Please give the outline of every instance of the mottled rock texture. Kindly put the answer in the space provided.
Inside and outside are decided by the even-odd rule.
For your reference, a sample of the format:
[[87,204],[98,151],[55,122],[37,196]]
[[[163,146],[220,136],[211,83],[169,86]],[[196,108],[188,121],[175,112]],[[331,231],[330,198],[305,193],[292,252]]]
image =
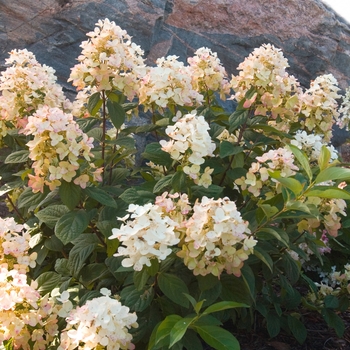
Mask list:
[[304,86],[308,86],[310,80],[323,73],[333,73],[343,88],[350,85],[350,25],[328,8],[319,0],[134,0],[0,0],[0,69],[4,69],[4,61],[11,49],[18,48],[26,48],[34,53],[39,61],[55,68],[60,82],[64,85],[67,90],[72,89],[66,81],[80,51],[79,44],[86,39],[85,33],[92,30],[98,19],[110,18],[134,37],[134,41],[143,48],[150,65],[159,57],[174,54],[184,60],[199,47],[206,46],[217,52],[229,73],[235,73],[238,65],[253,49],[264,43],[270,43],[282,49],[290,64],[290,73],[295,75]]

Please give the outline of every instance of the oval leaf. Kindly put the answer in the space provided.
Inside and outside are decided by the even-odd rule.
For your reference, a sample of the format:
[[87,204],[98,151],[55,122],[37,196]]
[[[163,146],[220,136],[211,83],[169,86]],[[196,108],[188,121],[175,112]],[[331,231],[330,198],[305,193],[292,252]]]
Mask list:
[[172,301],[177,304],[187,308],[189,307],[189,300],[184,297],[183,293],[190,294],[187,286],[183,280],[176,276],[171,274],[165,273],[161,273],[158,278],[159,287],[164,294]]

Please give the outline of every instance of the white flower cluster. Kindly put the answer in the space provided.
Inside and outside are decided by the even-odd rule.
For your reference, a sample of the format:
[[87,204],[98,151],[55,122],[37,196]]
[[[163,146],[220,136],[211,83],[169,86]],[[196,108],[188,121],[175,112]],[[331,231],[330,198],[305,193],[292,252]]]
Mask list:
[[[151,266],[151,259],[164,260],[172,251],[171,247],[179,245],[182,249],[176,254],[184,260],[184,264],[196,275],[203,275],[212,274],[218,277],[224,270],[228,273],[240,276],[240,271],[245,261],[252,252],[257,242],[251,235],[248,226],[248,222],[244,221],[236,207],[235,203],[226,198],[216,200],[203,197],[201,202],[197,201],[192,209],[186,194],[170,194],[166,192],[161,196],[157,196],[155,204],[147,204],[143,206],[130,205],[129,210],[132,214],[130,219],[118,229],[113,229],[112,239],[118,238],[123,246],[119,247],[116,256],[129,256],[122,261],[122,265],[126,267],[132,266],[136,271],[140,271],[144,265]],[[127,220],[128,216],[120,220]]]
[[97,21],[94,31],[87,34],[90,39],[81,43],[82,52],[78,59],[80,63],[74,66],[72,69],[69,81],[73,81],[73,85],[79,90],[83,89],[89,86],[94,87],[99,91],[116,89],[132,100],[139,88],[139,77],[144,74],[145,64],[144,66],[143,52],[140,47],[131,41],[131,37],[123,30],[112,21],[106,19]]
[[255,115],[271,116],[272,119],[271,124],[280,130],[288,132],[291,123],[297,121],[297,114],[300,109],[300,104],[299,99],[300,91],[299,84],[295,78],[287,73],[286,69],[289,65],[281,50],[269,44],[264,44],[252,52],[238,67],[240,71],[239,76],[233,76],[231,82],[232,87],[235,92],[234,98],[240,101],[245,97],[246,93],[252,88],[256,89],[254,95],[244,102],[244,108],[249,108],[254,104]]
[[320,155],[322,146],[326,146],[329,151],[330,151],[331,155],[331,162],[339,158],[338,152],[333,145],[329,145],[325,143],[320,135],[311,134],[307,134],[305,130],[298,130],[294,136],[294,138],[291,142],[291,144],[296,146],[305,152],[309,159],[310,163],[317,161]]
[[65,98],[61,86],[56,83],[55,69],[47,66],[39,64],[32,53],[25,49],[23,50],[14,50],[10,52],[10,57],[6,60],[6,64],[11,66],[1,73],[0,78],[0,136],[4,137],[7,133],[8,128],[23,128],[26,124],[27,117],[32,114],[40,107],[44,105],[68,109],[71,105],[68,99]]
[[233,274],[239,278],[245,260],[247,260],[257,242],[250,234],[251,233],[248,227],[248,222],[244,221],[234,202],[230,201],[227,197],[218,200],[210,199],[204,196],[201,201],[197,201],[193,208],[193,214],[186,223],[186,234],[182,244],[182,250],[176,254],[183,259],[186,266],[196,275],[203,275],[212,274],[218,277],[225,269],[228,274]]
[[25,225],[17,224],[13,218],[8,218],[4,219],[0,218],[0,264],[6,263],[9,269],[15,269],[24,274],[28,271],[29,267],[33,268],[36,264],[37,253],[28,254],[29,248],[30,248],[29,243],[31,237]]
[[339,110],[339,113],[341,113],[341,117],[338,119],[337,124],[340,128],[346,128],[346,130],[349,130],[350,116],[350,88],[347,88],[344,97],[343,95],[343,100],[341,106]]
[[[128,210],[129,213],[126,217],[118,219],[126,222],[119,228],[114,228],[109,239],[118,239],[123,246],[118,247],[118,252],[113,256],[130,256],[122,260],[123,267],[132,267],[137,271],[141,271],[144,265],[151,266],[151,259],[165,260],[172,252],[170,247],[180,242],[179,233],[174,230],[179,224],[171,218],[167,213],[166,207],[150,203],[143,206],[130,204]],[[126,221],[129,217],[131,220]]]
[[147,73],[142,79],[139,94],[139,101],[145,108],[145,110],[157,108],[165,108],[170,105],[189,106],[195,105],[196,106],[202,104],[203,96],[193,88],[192,84],[191,73],[188,67],[184,66],[184,63],[177,60],[178,56],[167,56],[169,57],[156,59],[157,66],[149,68]]
[[36,252],[29,255],[29,245],[30,235],[27,231],[25,226],[17,224],[13,218],[0,219],[0,326],[0,343],[13,338],[15,349],[31,350],[30,341],[34,344],[34,349],[46,349],[58,331],[57,322],[57,315],[52,313],[53,307],[53,302],[48,297],[40,298],[40,294],[37,290],[37,284],[33,281],[28,285],[26,273],[30,267],[35,267]]
[[131,342],[133,336],[129,333],[129,329],[138,327],[137,321],[137,317],[135,313],[129,313],[129,308],[121,304],[117,299],[110,297],[111,293],[108,289],[102,287],[101,292],[102,296],[87,301],[83,306],[73,309],[66,318],[67,326],[61,333],[59,350],[67,350],[80,349],[91,350],[95,349],[118,350],[122,349],[129,350],[136,348]]
[[247,189],[255,197],[259,197],[264,184],[267,186],[270,192],[265,193],[265,196],[269,197],[275,195],[274,191],[279,190],[278,185],[274,179],[272,179],[272,185],[270,182],[270,176],[268,170],[279,171],[281,177],[286,177],[293,176],[299,169],[294,163],[294,156],[292,152],[285,148],[280,148],[276,150],[271,150],[256,158],[257,162],[252,163],[245,177],[244,176],[236,180],[235,183],[240,186],[243,191]]
[[78,177],[76,177],[79,166],[78,160],[80,156],[89,162],[92,155],[90,151],[93,146],[93,139],[82,132],[77,123],[73,120],[73,116],[64,112],[57,108],[52,108],[45,106],[37,111],[34,115],[28,118],[28,123],[24,131],[25,134],[34,136],[34,139],[28,142],[27,145],[30,151],[30,159],[34,161],[32,167],[34,170],[35,175],[29,175],[29,185],[34,192],[43,191],[44,185],[48,185],[51,190],[60,185],[62,180],[70,182],[75,178],[73,182],[85,188],[90,178],[89,174],[82,174]]
[[182,166],[184,172],[192,178],[195,183],[204,187],[208,187],[212,183],[211,174],[213,170],[208,167],[201,173],[200,165],[204,163],[205,161],[204,157],[208,156],[212,157],[216,147],[208,132],[210,128],[203,116],[197,116],[194,114],[187,114],[180,118],[180,114],[173,119],[177,122],[173,125],[167,127],[165,131],[170,138],[169,142],[161,139],[160,143],[162,147],[162,150],[170,154],[171,158],[179,162]]
[[217,58],[217,53],[213,52],[209,48],[203,47],[195,51],[195,56],[187,58],[187,60],[190,66],[190,70],[192,79],[192,83],[196,91],[197,91],[203,94],[209,90],[214,91],[219,93],[221,99],[225,100],[226,96],[230,94],[230,85],[227,79],[227,74],[225,69],[222,65],[218,57]]
[[302,96],[302,105],[301,112],[306,119],[301,122],[305,129],[316,134],[322,135],[324,142],[329,142],[332,137],[332,125],[337,122],[339,115],[338,110],[338,104],[336,99],[340,97],[337,93],[339,90],[337,81],[332,74],[318,76],[314,81],[311,82],[310,87]]

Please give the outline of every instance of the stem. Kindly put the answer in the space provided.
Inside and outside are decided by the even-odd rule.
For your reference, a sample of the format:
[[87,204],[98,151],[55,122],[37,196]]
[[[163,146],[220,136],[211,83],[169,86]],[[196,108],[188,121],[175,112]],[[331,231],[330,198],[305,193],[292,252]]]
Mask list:
[[15,204],[13,202],[10,196],[6,193],[6,197],[10,203],[16,213],[22,221],[23,222],[25,222],[25,220],[21,213],[19,211]]
[[107,248],[107,244],[106,243],[101,235],[101,233],[97,230],[96,229],[94,226],[91,226],[91,227],[93,231],[96,235],[104,247]]
[[[105,92],[106,91],[102,90],[102,99],[103,103],[102,108],[102,119],[103,117],[102,124],[102,155],[103,165],[103,169],[105,169],[105,146],[106,128],[106,97]],[[102,185],[104,182],[104,175],[105,171],[103,171],[102,180]]]
[[[109,171],[109,184],[111,184],[112,180],[112,175],[113,165],[113,161],[111,161],[111,163]],[[116,151],[116,143],[113,147],[113,155]],[[116,139],[117,139],[119,134],[119,130],[117,128],[116,135]]]

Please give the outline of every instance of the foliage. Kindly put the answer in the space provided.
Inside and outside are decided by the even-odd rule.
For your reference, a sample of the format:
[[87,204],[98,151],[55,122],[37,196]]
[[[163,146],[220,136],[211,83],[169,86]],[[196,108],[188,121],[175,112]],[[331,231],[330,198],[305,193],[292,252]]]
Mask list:
[[[269,44],[258,48],[238,67],[241,73],[230,80],[215,53],[206,48],[199,49],[186,65],[173,56],[158,59],[156,68],[145,66],[142,51],[120,27],[106,19],[98,22],[95,30],[89,34],[70,79],[79,91],[73,103],[66,99],[50,68],[39,64],[27,50],[12,51],[7,63],[10,67],[0,76],[1,192],[12,216],[1,220],[0,247],[0,340],[6,349],[82,349],[203,349],[205,343],[217,350],[241,348],[233,333],[237,328],[249,330],[258,314],[263,317],[270,337],[276,337],[282,328],[303,343],[308,336],[303,317],[308,311],[319,312],[340,338],[345,330],[340,314],[349,308],[350,280],[350,224],[347,218],[350,172],[329,143],[334,123],[346,126],[349,117],[338,113],[338,88],[333,75],[318,76],[304,92],[295,78],[287,73],[288,63],[281,51]],[[140,156],[135,136],[145,137],[149,142]],[[349,103],[347,93],[339,110],[346,115]],[[228,96],[235,102],[233,112],[225,101]],[[140,125],[139,114],[150,123]]]

